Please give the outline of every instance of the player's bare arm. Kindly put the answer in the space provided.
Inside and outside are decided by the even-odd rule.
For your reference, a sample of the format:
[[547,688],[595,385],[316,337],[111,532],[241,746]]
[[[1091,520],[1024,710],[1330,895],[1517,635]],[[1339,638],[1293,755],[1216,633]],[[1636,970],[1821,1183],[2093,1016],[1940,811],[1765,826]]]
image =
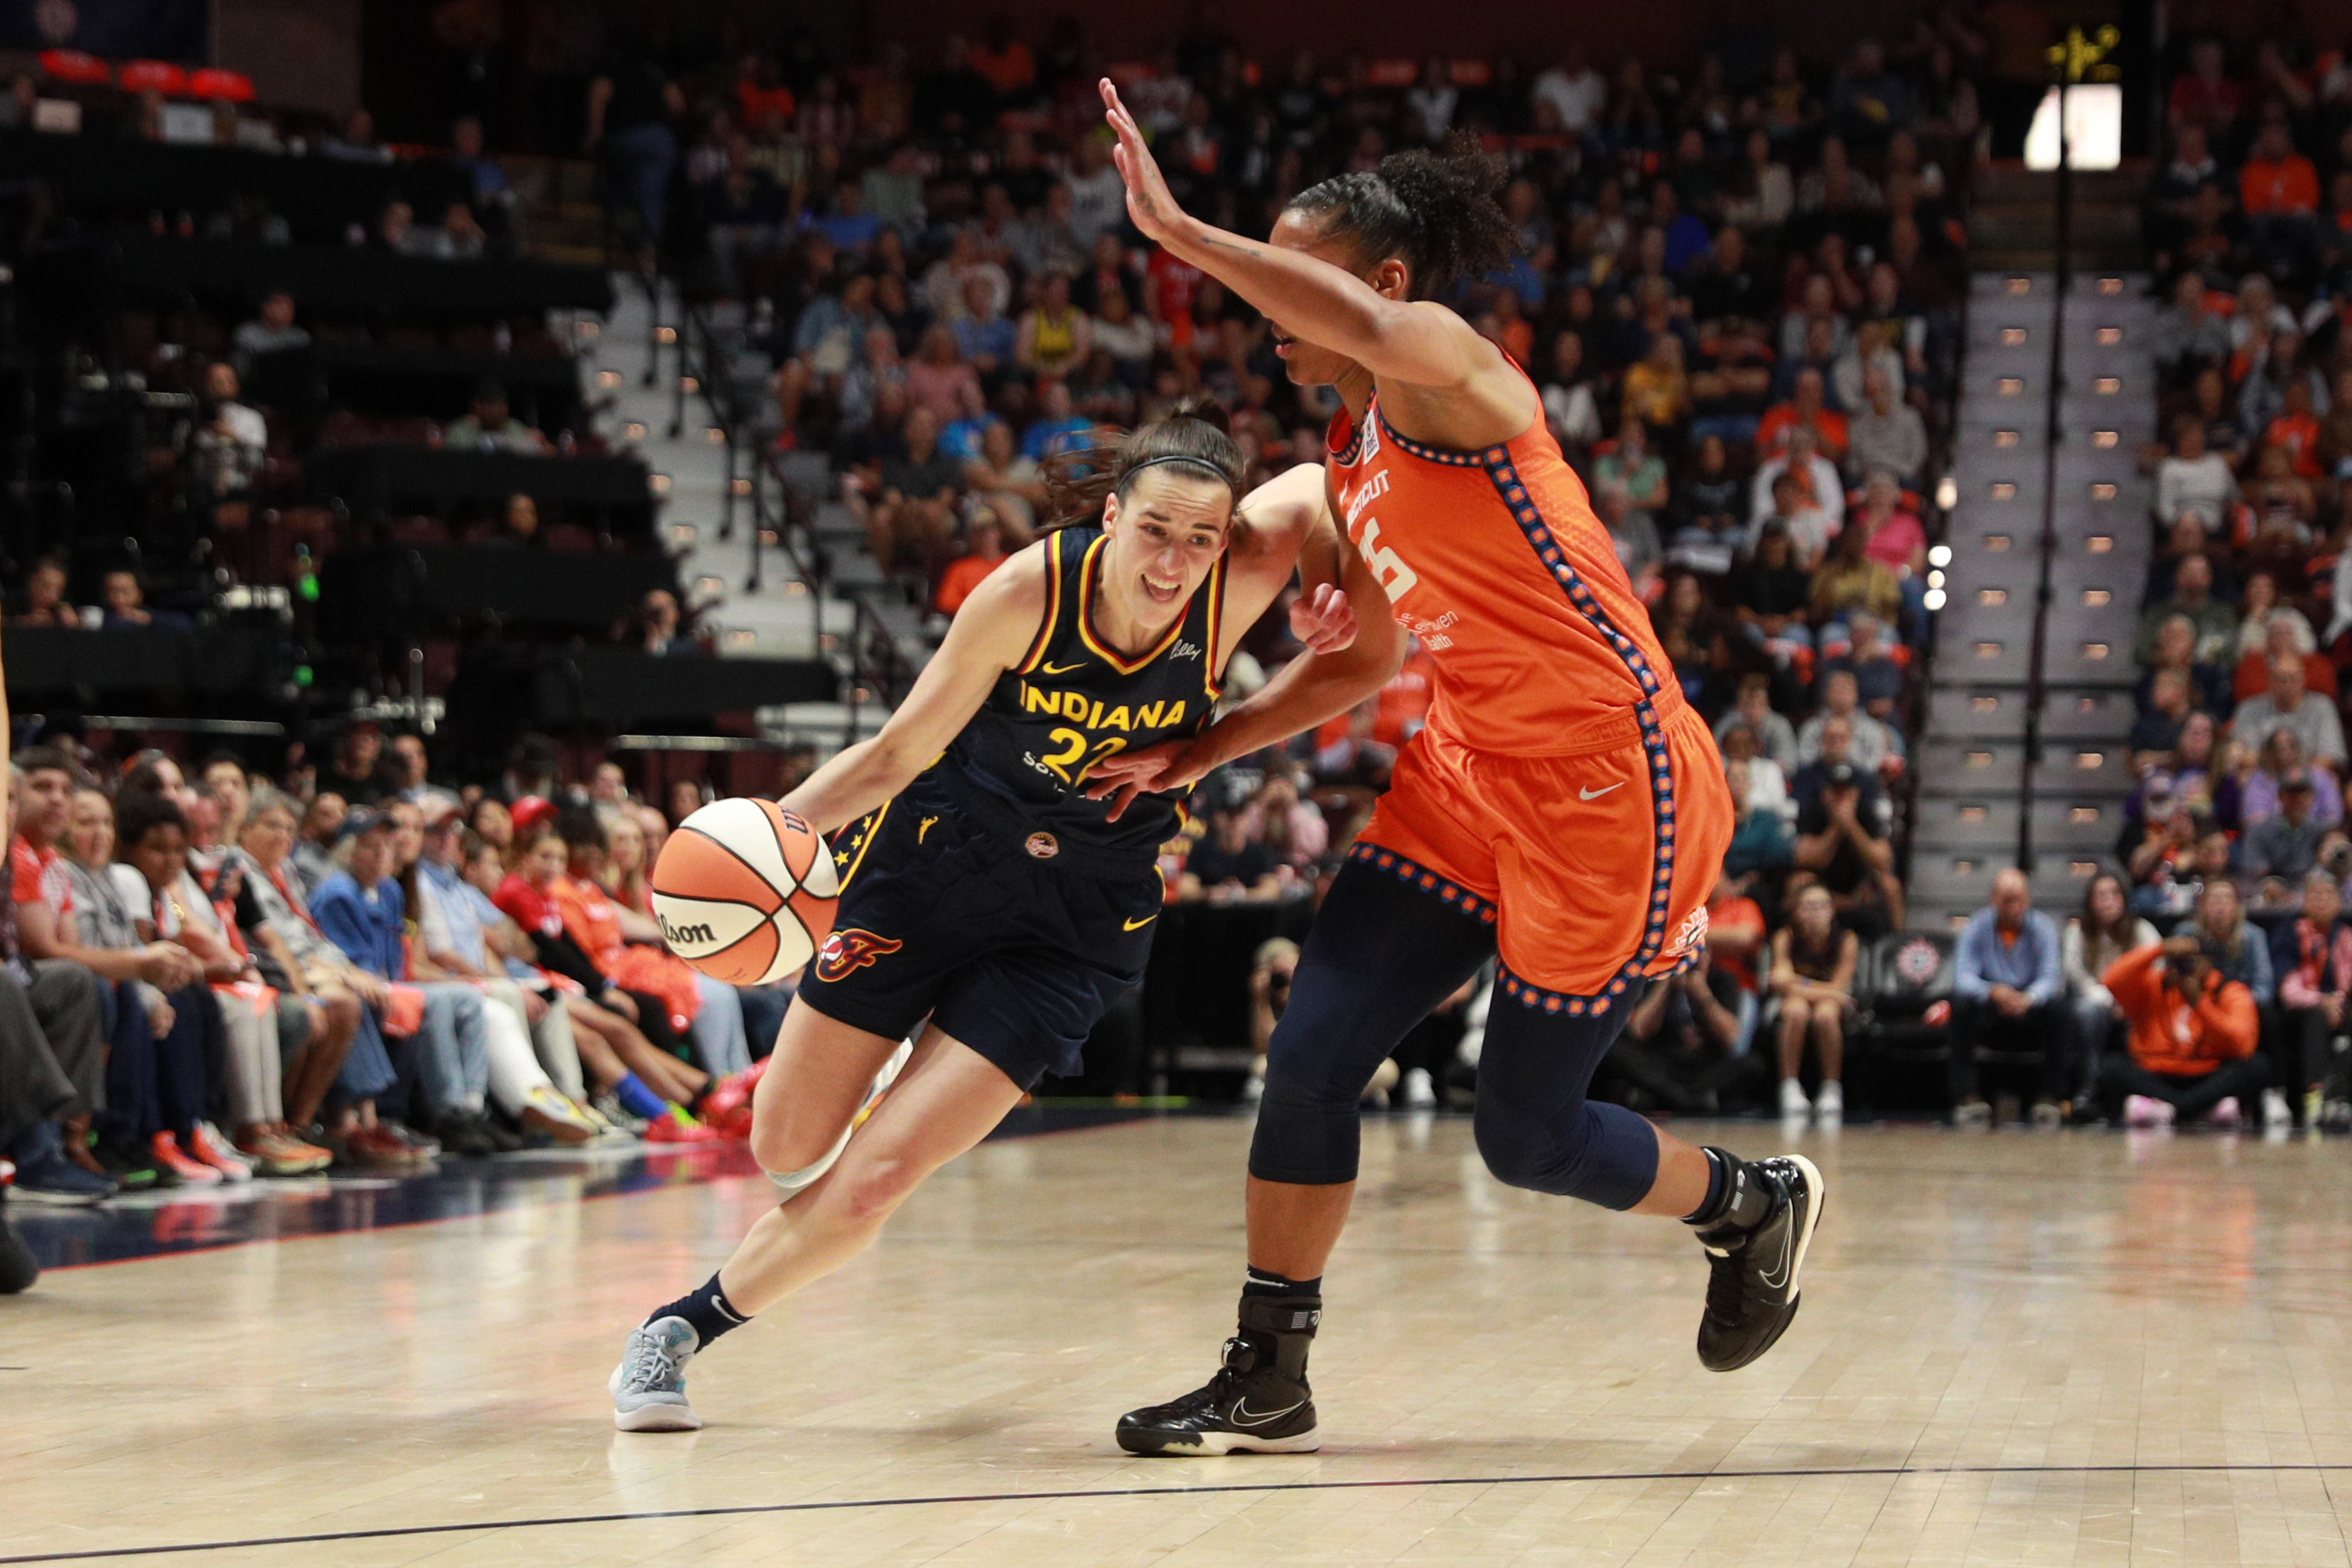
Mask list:
[[1223,283],[1265,315],[1279,330],[1344,354],[1375,377],[1392,421],[1417,438],[1448,445],[1478,446],[1507,440],[1528,425],[1538,409],[1532,387],[1496,346],[1444,305],[1406,297],[1409,281],[1400,262],[1385,260],[1361,278],[1328,254],[1318,254],[1310,226],[1286,214],[1276,237],[1288,243],[1259,242],[1215,227],[1183,212],[1174,200],[1137,125],[1108,79],[1100,85],[1108,120],[1118,139],[1113,159],[1127,184],[1129,214],[1142,234]]
[[1001,675],[1022,661],[1037,634],[1046,601],[1045,546],[1028,546],[982,581],[955,616],[946,638],[903,702],[874,737],[843,750],[783,799],[782,805],[805,818],[822,833],[829,833],[897,795],[923,770],[973,716]]

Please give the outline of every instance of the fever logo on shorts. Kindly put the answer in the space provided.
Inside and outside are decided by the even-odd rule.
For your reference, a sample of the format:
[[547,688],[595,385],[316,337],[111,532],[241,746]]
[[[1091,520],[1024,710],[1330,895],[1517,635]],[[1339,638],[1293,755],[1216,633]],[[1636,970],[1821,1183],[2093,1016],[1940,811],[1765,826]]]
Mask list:
[[1051,858],[1058,854],[1059,847],[1057,840],[1050,833],[1041,831],[1030,835],[1025,841],[1024,848],[1031,856],[1043,860]]
[[814,967],[817,978],[826,983],[837,982],[848,975],[901,949],[904,944],[856,927],[833,931],[820,949]]

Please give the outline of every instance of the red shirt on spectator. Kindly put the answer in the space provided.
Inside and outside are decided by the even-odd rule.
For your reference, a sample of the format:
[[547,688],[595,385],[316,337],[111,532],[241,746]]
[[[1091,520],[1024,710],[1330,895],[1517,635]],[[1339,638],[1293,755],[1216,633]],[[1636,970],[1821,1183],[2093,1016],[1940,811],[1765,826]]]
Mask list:
[[1892,512],[1870,532],[1864,552],[1867,559],[1877,560],[1900,576],[1911,569],[1916,552],[1925,549],[1927,544],[1923,526],[1916,516],[1906,511],[1896,510]]
[[2251,156],[2242,168],[2240,177],[2242,207],[2248,215],[2309,214],[2316,212],[2320,193],[2315,169],[2310,160],[2292,152],[2275,162]]
[[2176,78],[2168,96],[2168,116],[2176,122],[2196,122],[2214,131],[2226,126],[2239,116],[2244,100],[2242,90],[2235,81],[2224,76],[2209,83],[2192,72]]
[[1754,995],[1759,990],[1755,955],[1761,951],[1766,925],[1759,904],[1748,897],[1735,895],[1712,902],[1708,906],[1709,931],[1739,931],[1752,934],[1757,942],[1746,954],[1736,956],[1726,948],[1709,946],[1709,964],[1731,976],[1742,990]]
[[[2243,655],[2232,674],[2231,692],[2236,700],[2242,703],[2269,691],[2269,655],[2264,650],[2257,649]],[[2334,665],[2325,654],[2315,652],[2304,655],[2306,688],[2333,701],[2338,694],[2338,680]]]
[[12,902],[17,904],[44,903],[58,915],[72,912],[71,878],[60,852],[53,847],[37,851],[20,834],[12,839],[8,852]]
[[1191,309],[1204,273],[1163,248],[1155,248],[1145,267],[1148,314],[1170,332],[1171,347],[1188,348],[1195,331]]

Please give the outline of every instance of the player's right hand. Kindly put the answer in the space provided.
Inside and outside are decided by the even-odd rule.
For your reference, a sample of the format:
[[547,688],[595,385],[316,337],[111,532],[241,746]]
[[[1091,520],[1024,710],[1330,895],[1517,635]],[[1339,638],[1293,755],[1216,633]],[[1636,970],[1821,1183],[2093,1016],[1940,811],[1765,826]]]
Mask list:
[[1112,805],[1106,821],[1117,821],[1139,794],[1180,789],[1196,781],[1210,769],[1189,755],[1192,742],[1178,740],[1107,757],[1089,772],[1086,786],[1087,796],[1093,800],[1111,799]]

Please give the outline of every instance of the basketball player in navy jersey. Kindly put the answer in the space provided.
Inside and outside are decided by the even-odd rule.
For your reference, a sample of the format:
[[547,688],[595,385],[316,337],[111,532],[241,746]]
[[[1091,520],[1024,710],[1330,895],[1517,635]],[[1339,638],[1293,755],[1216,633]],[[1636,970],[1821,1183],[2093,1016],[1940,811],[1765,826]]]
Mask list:
[[[1213,410],[1173,413],[1085,458],[1093,470],[1063,516],[1100,519],[1057,528],[1006,562],[976,589],[909,695],[875,738],[845,749],[781,802],[832,838],[843,887],[835,929],[810,968],[755,1095],[751,1150],[782,1195],[715,1276],[634,1330],[610,1384],[617,1427],[638,1432],[698,1428],[683,1387],[688,1361],[715,1338],[855,1257],[927,1176],[979,1142],[1046,1072],[1073,1073],[1090,1029],[1112,1002],[1139,983],[1164,894],[1156,855],[1179,821],[1173,801],[1146,797],[1118,817],[1084,789],[1091,768],[1120,751],[1196,736],[1206,725],[1233,646],[1289,583],[1303,547],[1317,549],[1316,587],[1290,613],[1319,681],[1346,675],[1358,605],[1385,607],[1378,584],[1337,540],[1319,469],[1304,465],[1256,490],[1236,512],[1246,465]],[[891,1093],[859,1124],[878,1074],[918,1025],[922,1031]]]

